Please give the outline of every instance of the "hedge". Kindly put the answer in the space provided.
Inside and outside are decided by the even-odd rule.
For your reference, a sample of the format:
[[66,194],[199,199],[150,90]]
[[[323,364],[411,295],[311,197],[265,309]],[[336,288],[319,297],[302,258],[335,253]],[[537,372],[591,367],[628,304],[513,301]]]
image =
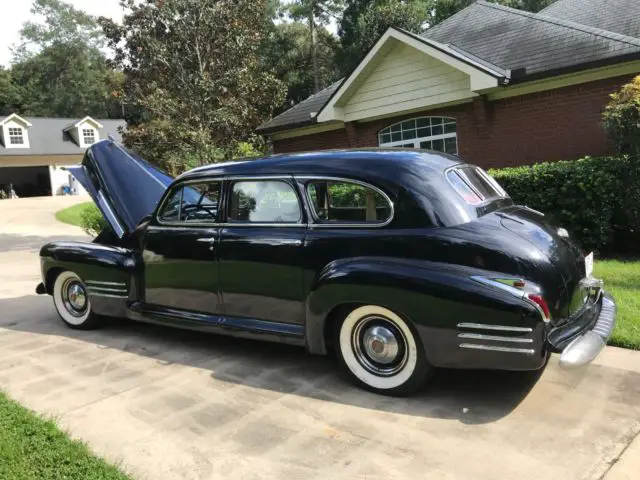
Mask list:
[[489,171],[516,202],[543,212],[555,223],[566,228],[584,249],[607,254],[616,253],[640,253],[637,246],[640,205],[640,159],[627,157],[587,157],[579,160],[551,162]]

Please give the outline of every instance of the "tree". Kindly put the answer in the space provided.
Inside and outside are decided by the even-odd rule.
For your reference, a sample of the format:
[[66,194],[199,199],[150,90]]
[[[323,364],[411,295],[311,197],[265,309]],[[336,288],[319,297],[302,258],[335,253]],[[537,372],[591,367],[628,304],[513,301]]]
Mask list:
[[108,68],[104,56],[96,48],[87,48],[84,44],[68,43],[54,43],[36,54],[14,65],[11,72],[15,86],[21,89],[23,99],[20,110],[23,114],[35,116],[82,117],[89,115],[100,118],[118,118],[121,114],[119,100],[112,95],[112,91],[117,88],[119,78],[117,73]]
[[618,153],[623,154],[640,155],[640,75],[635,77],[632,81],[626,84],[617,92],[610,95],[611,100],[603,112],[604,127],[617,148]]
[[258,53],[266,31],[266,0],[222,0],[215,2],[207,0],[169,0],[141,3],[134,0],[122,0],[121,4],[128,9],[121,26],[106,18],[99,19],[109,43],[115,53],[114,64],[123,70],[126,76],[123,93],[125,100],[144,109],[144,122],[137,126],[130,125],[124,137],[125,142],[144,156],[175,173],[187,166],[180,158],[182,154],[191,156],[198,163],[208,163],[232,156],[243,142],[255,140],[254,129],[268,117],[284,98],[284,86],[260,60]]
[[[443,21],[459,11],[474,3],[475,0],[434,0],[428,23],[432,26]],[[502,5],[535,13],[541,10],[556,0],[489,0]]]
[[0,66],[0,115],[3,116],[9,115],[14,112],[21,110],[22,106],[22,100],[24,97],[23,89],[13,81],[12,72]]
[[31,11],[32,16],[42,17],[43,22],[27,21],[20,31],[21,44],[14,51],[14,60],[20,61],[31,56],[34,50],[38,51],[55,45],[72,43],[84,45],[91,48],[99,48],[104,45],[104,37],[95,17],[75,8],[71,4],[58,0],[34,0]]
[[340,65],[344,76],[349,74],[358,64],[383,33],[391,26],[418,33],[425,27],[432,5],[431,1],[426,0],[379,0],[369,1],[357,0],[350,3],[340,24],[339,32],[343,49],[340,56]]
[[303,20],[307,23],[309,31],[309,46],[314,82],[314,91],[317,92],[321,89],[319,67],[317,57],[317,32],[319,27],[328,24],[331,18],[336,18],[338,14],[342,11],[343,4],[343,0],[293,0],[288,6],[288,11],[291,17],[295,20]]
[[[266,39],[261,53],[265,66],[272,67],[277,78],[281,79],[287,85],[287,95],[285,101],[275,113],[287,109],[308,97],[315,92],[315,79],[308,48],[308,31],[306,26],[298,21],[290,23],[282,23],[274,25]],[[316,64],[320,86],[325,86],[337,80],[341,76],[336,64],[336,54],[339,49],[338,39],[324,28],[320,27],[317,31],[317,43]]]

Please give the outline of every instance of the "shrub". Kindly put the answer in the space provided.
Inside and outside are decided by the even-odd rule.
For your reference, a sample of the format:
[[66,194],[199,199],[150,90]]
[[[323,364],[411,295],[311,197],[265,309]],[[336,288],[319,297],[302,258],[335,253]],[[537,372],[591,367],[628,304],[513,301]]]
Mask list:
[[87,234],[95,237],[103,230],[110,227],[108,223],[100,211],[95,204],[91,203],[81,214],[80,219],[80,225]]
[[638,225],[638,206],[640,198],[640,183],[638,173],[638,160],[628,157],[611,157],[593,158],[588,157],[573,161],[563,161],[496,170],[490,172],[511,196],[516,203],[526,205],[547,214],[553,222],[566,228],[579,243],[587,250],[595,249],[605,253],[621,253],[624,248],[622,244],[636,233]]
[[603,113],[604,126],[620,154],[627,154],[636,155],[640,154],[640,75],[635,77],[632,81],[625,85],[617,92],[610,95],[611,100]]

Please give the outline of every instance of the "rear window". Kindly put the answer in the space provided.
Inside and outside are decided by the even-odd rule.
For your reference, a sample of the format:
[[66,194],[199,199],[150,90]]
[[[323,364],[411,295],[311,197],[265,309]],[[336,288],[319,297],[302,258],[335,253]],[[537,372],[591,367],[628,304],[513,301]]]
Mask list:
[[459,193],[468,204],[473,205],[479,205],[493,199],[509,197],[506,193],[495,180],[480,168],[473,166],[456,167],[448,171],[446,175],[453,188]]

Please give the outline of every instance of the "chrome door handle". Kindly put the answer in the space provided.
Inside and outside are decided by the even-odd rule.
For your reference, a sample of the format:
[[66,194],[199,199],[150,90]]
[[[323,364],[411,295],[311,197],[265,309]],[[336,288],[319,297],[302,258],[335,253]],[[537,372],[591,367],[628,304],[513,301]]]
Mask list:
[[199,238],[195,241],[202,243],[209,243],[209,251],[213,251],[214,249],[214,243],[216,242],[216,238],[214,237],[208,237],[204,238]]

